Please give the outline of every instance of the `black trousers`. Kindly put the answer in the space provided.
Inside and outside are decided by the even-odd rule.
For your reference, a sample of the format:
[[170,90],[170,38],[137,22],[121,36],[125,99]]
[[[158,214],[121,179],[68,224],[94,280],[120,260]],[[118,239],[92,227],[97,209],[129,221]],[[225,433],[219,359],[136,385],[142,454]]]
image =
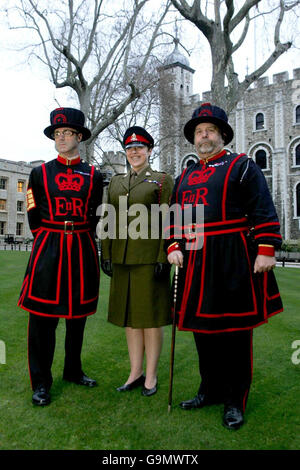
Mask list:
[[[32,389],[34,390],[39,386],[43,385],[49,391],[53,381],[51,370],[54,355],[56,339],[56,329],[60,318],[45,317],[33,314],[30,314],[28,328],[28,354],[29,370]],[[65,355],[63,378],[74,381],[79,379],[83,373],[81,366],[81,352],[83,340],[86,317],[76,319],[66,320]]]
[[233,405],[245,410],[248,396],[252,379],[253,356],[252,351],[252,342],[253,330],[240,331],[216,334],[210,334],[194,333],[194,337],[199,359],[199,370],[201,378],[201,382],[198,393],[204,393],[217,403],[223,403],[227,405]]

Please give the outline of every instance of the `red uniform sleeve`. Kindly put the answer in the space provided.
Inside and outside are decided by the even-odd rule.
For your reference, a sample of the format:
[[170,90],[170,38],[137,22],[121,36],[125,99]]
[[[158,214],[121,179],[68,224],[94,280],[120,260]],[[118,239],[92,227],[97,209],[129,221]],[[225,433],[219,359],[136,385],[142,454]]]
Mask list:
[[280,224],[272,198],[265,178],[261,170],[252,159],[248,159],[241,168],[241,178],[240,182],[241,188],[241,197],[245,212],[248,218],[251,228],[252,237],[258,250],[258,245],[267,245],[272,246],[276,249],[279,249],[282,243],[282,238],[280,232]]

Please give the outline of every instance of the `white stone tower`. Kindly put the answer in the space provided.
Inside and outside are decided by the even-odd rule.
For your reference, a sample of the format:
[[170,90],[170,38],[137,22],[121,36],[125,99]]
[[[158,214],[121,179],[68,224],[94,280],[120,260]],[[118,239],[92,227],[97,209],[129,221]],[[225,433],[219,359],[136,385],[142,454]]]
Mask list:
[[174,40],[174,49],[172,53],[166,57],[162,67],[159,68],[160,80],[159,90],[160,98],[160,169],[174,175],[178,175],[181,171],[181,164],[182,156],[180,153],[181,146],[179,141],[183,139],[182,124],[182,119],[184,118],[186,105],[190,102],[190,98],[193,94],[193,75],[195,71],[190,66],[189,61],[186,56],[179,51],[179,41],[176,37]]

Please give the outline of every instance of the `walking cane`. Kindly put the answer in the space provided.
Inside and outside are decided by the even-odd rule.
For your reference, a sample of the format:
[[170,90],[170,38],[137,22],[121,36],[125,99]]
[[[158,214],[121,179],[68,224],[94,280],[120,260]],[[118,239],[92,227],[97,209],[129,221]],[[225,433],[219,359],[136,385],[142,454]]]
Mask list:
[[175,345],[176,323],[176,305],[177,289],[179,266],[175,265],[174,286],[174,292],[173,301],[174,311],[172,327],[171,353],[170,366],[170,372],[169,391],[168,412],[172,411],[171,410],[172,399],[173,377],[174,359]]

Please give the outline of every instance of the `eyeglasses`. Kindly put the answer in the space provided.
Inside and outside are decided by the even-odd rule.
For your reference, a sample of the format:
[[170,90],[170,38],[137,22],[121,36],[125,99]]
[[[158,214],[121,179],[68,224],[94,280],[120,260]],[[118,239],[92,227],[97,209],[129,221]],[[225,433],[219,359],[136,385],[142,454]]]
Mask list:
[[78,135],[78,132],[73,130],[64,130],[62,131],[55,131],[53,134],[53,136],[55,139],[61,136],[68,137],[70,137],[74,135],[74,134]]

